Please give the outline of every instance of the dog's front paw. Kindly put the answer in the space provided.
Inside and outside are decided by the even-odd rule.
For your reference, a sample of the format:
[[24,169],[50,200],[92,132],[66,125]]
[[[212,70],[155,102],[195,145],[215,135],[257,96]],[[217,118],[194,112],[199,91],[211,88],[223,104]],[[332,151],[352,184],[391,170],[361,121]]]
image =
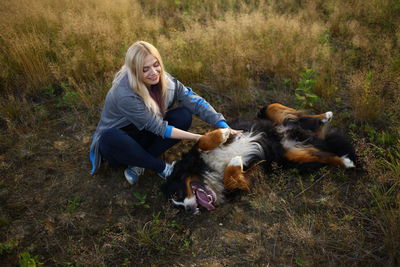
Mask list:
[[226,142],[230,135],[230,129],[228,128],[224,128],[222,129],[218,129],[210,132],[204,135],[199,139],[198,143],[198,147],[200,151],[208,151],[212,150],[216,148],[220,145]]
[[341,158],[344,166],[346,167],[344,168],[354,168],[355,166],[354,162],[346,156],[342,156]]
[[245,177],[243,171],[243,161],[241,156],[237,156],[233,158],[232,158],[225,169],[223,182],[226,189],[229,190],[241,189],[242,190],[248,191],[250,190],[250,186],[249,182]]
[[243,171],[243,161],[241,156],[235,156],[237,157],[233,157],[228,164],[228,168],[230,166],[234,166],[239,167],[240,170]]

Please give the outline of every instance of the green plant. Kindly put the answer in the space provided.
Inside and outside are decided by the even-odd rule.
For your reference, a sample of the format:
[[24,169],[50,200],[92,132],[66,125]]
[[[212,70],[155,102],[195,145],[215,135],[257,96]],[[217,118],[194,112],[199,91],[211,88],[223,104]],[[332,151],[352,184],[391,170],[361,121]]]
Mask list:
[[151,207],[146,203],[147,195],[145,194],[141,194],[137,192],[134,192],[133,195],[138,201],[133,203],[135,206],[139,206],[143,207],[147,209]]
[[338,223],[338,224],[342,224],[346,222],[350,222],[350,221],[354,220],[354,216],[349,214],[347,214],[343,216]]
[[[67,83],[62,83],[60,88],[63,88],[64,93],[59,101],[60,102],[56,104],[56,107],[60,108],[61,107],[71,107],[78,106],[81,102],[80,96],[78,92],[73,89],[72,85],[71,85]],[[47,90],[47,94],[51,94],[54,98],[55,94],[55,90],[52,86],[48,86],[46,90]]]
[[160,220],[160,212],[159,212],[155,214],[153,214],[153,219],[145,224],[144,224],[143,228],[137,231],[138,237],[136,240],[138,242],[153,249],[158,252],[162,252],[163,253],[166,249],[166,247],[164,243],[160,241],[165,233],[167,233],[166,229],[165,229],[163,224]]
[[0,217],[0,227],[7,226],[5,225],[9,224],[9,220],[8,219],[4,217]]
[[124,258],[122,265],[123,266],[131,266],[131,262],[128,258]]
[[48,85],[46,85],[42,91],[43,94],[50,97],[54,97],[55,95],[54,91],[55,91],[52,85],[50,84]]
[[400,144],[400,136],[399,132],[395,130],[390,132],[386,131],[379,131],[367,124],[365,127],[365,131],[368,136],[370,142],[373,149],[374,153],[380,157],[380,163],[382,168],[390,170],[394,175],[395,177],[399,177],[400,173],[400,154],[399,150]]
[[371,127],[370,126],[367,130],[368,136],[371,142],[384,147],[393,146],[396,142],[398,138],[397,134],[395,133],[391,133],[383,131],[379,132],[375,129]]
[[24,252],[20,254],[19,266],[22,267],[30,267],[43,266],[43,263],[42,263],[38,261],[37,256],[32,257],[29,252]]
[[180,249],[184,250],[188,250],[189,249],[191,245],[191,241],[187,239],[183,240],[182,248]]
[[299,257],[296,257],[295,259],[295,263],[299,266],[306,266],[307,264],[304,260]]
[[65,93],[62,99],[63,99],[63,103],[68,106],[70,106],[76,104],[78,101],[78,96],[77,92],[73,91],[69,91]]
[[303,72],[299,74],[302,79],[298,82],[298,86],[295,90],[295,96],[296,100],[299,104],[300,109],[301,108],[308,108],[313,107],[316,103],[320,102],[320,98],[314,93],[313,94],[312,90],[316,83],[316,80],[314,80],[315,73],[315,69],[307,69]]
[[384,89],[385,85],[381,81],[383,74],[376,71],[369,70],[367,71],[360,71],[354,74],[351,78],[350,87],[351,97],[350,101],[353,106],[355,116],[358,120],[367,122],[368,121],[375,121],[383,115],[386,110],[384,92],[388,89]]
[[400,152],[397,150],[396,150],[389,153],[388,154],[388,162],[389,168],[398,176],[396,177],[400,177]]
[[175,220],[170,221],[166,218],[162,217],[161,212],[157,212],[152,215],[152,219],[148,221],[142,226],[138,226],[136,232],[136,233],[133,237],[136,242],[151,255],[156,255],[154,254],[163,255],[181,253],[190,249],[191,243],[189,236],[189,232],[183,227],[179,226]]
[[65,262],[63,263],[65,267],[77,267],[77,265],[71,262]]
[[2,255],[8,253],[14,248],[16,247],[16,242],[13,240],[10,241],[5,243],[0,243],[0,255]]
[[399,227],[400,221],[399,210],[399,206],[397,205],[398,199],[397,193],[399,189],[399,182],[396,182],[389,187],[380,185],[374,185],[369,188],[369,191],[372,197],[371,208],[370,207],[371,212],[374,216],[374,220],[379,227],[381,227],[382,233],[384,236],[384,241],[385,249],[388,253],[388,256],[395,259],[399,257],[398,247],[399,247],[400,234]]
[[170,227],[178,229],[180,227],[178,223],[177,224],[176,220],[172,220],[170,223]]
[[76,210],[79,206],[81,201],[81,198],[79,196],[75,196],[73,200],[68,200],[66,210],[67,212],[72,213],[76,211]]

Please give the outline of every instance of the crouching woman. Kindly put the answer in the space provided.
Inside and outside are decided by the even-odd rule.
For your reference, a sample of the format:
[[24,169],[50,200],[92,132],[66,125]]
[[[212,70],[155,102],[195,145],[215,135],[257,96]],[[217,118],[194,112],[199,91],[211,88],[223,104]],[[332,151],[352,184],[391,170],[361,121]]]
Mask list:
[[145,169],[151,169],[158,173],[160,177],[165,179],[172,173],[173,165],[160,160],[159,156],[181,140],[191,140],[196,141],[202,136],[188,131],[192,121],[192,114],[199,116],[203,121],[220,128],[229,128],[222,114],[216,112],[212,106],[190,89],[165,72],[161,57],[157,49],[149,43],[142,41],[137,41],[127,51],[124,64],[114,78],[111,89],[108,91],[102,111],[100,120],[95,131],[90,148],[90,158],[92,165],[91,175],[95,174],[98,170],[103,159],[108,161],[111,166],[118,167],[122,166],[126,167],[124,173],[125,177],[130,184],[136,183]]

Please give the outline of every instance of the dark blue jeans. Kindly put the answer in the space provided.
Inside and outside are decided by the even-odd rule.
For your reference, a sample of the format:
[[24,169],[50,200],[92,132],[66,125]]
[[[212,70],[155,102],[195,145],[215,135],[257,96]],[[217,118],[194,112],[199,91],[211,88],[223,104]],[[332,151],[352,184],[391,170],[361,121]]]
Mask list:
[[[165,163],[161,160],[157,158],[171,147],[181,141],[176,139],[163,138],[145,130],[139,131],[133,124],[121,129],[113,128],[107,130],[103,132],[99,141],[99,150],[102,157],[109,162],[112,167],[131,166],[135,166],[153,170],[157,172],[162,172],[165,167]],[[168,124],[185,131],[188,130],[192,122],[192,114],[187,108],[177,108],[167,112],[164,118],[164,120],[168,121]]]

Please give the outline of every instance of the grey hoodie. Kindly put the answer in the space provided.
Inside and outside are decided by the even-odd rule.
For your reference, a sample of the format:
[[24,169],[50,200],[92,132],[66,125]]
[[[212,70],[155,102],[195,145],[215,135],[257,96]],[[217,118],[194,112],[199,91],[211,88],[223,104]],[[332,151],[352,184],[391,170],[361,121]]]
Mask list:
[[[91,175],[93,175],[99,169],[101,161],[101,156],[99,152],[99,140],[103,131],[112,128],[122,128],[130,124],[135,125],[137,129],[149,131],[164,138],[169,137],[172,127],[161,117],[156,115],[147,108],[142,98],[131,89],[129,82],[128,75],[126,74],[116,81],[107,94],[104,106],[102,110],[101,117],[94,134],[92,138],[92,143],[90,147],[90,158],[92,165]],[[225,120],[222,114],[216,112],[214,108],[202,98],[192,91],[191,88],[186,87],[173,77],[167,74],[168,92],[165,110],[172,107],[175,104],[182,106],[190,110],[194,114],[198,116],[204,121],[215,126],[218,122]]]

